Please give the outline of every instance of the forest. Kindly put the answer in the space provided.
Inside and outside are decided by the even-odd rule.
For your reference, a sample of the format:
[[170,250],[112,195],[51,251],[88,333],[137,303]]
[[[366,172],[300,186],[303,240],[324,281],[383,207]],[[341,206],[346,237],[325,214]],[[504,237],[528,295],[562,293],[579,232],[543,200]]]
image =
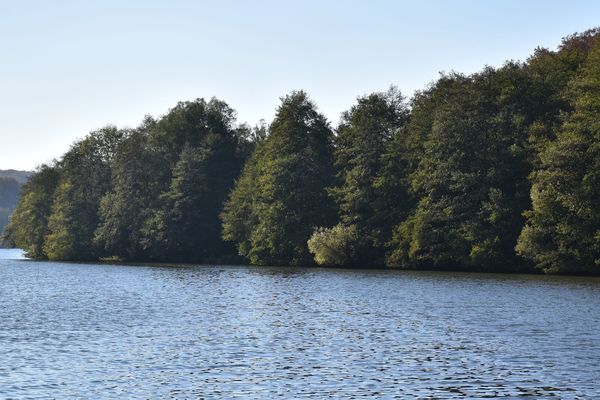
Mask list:
[[396,88],[359,96],[334,128],[304,91],[295,91],[283,96],[272,123],[253,126],[237,123],[235,110],[217,98],[181,102],[161,117],[146,117],[136,129],[122,129],[109,125],[91,133],[74,143],[60,159],[39,167],[23,187],[20,200],[4,232],[5,239],[34,259],[149,261],[193,263],[229,263],[263,265],[422,269],[600,275],[600,28],[565,37],[556,50],[537,48],[526,61],[509,61],[497,68],[487,66],[471,75],[448,71],[409,99]]

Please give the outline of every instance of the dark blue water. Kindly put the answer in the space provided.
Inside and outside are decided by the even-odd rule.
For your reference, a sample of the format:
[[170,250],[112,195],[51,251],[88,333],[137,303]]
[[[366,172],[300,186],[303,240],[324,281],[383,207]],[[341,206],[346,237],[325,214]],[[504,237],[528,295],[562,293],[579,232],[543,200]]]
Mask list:
[[0,398],[261,398],[362,398],[479,398],[514,397],[575,399],[600,397],[600,280],[588,278],[383,271],[367,271],[203,266],[195,267],[126,266],[35,262],[14,259],[19,253],[0,250],[0,331]]

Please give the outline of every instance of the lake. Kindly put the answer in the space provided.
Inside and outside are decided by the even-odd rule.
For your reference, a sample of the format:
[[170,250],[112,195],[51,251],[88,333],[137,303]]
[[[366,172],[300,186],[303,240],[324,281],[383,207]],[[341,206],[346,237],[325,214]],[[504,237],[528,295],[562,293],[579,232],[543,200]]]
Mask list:
[[600,396],[600,279],[591,278],[425,272],[273,268],[226,266],[173,267],[35,262],[21,259],[18,251],[0,249],[0,398],[273,398],[331,397],[346,398],[478,398],[513,397],[577,399]]

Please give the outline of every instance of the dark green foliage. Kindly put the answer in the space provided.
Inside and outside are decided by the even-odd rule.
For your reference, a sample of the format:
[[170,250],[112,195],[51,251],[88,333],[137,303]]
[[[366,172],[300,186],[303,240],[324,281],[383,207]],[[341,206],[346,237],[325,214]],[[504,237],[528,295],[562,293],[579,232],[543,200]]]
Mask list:
[[93,244],[94,233],[100,221],[98,212],[101,198],[111,189],[111,178],[110,165],[118,144],[124,132],[110,126],[94,132],[75,144],[64,156],[58,166],[61,178],[55,192],[52,213],[48,222],[49,235],[45,238],[44,252],[49,259],[63,260],[94,259],[98,257],[97,249]]
[[94,242],[104,255],[116,256],[125,260],[134,260],[149,259],[149,242],[143,231],[145,222],[158,204],[157,199],[162,189],[162,183],[165,179],[161,174],[164,169],[150,146],[145,129],[154,122],[147,120],[138,130],[129,133],[119,145],[111,166],[112,188],[101,200],[99,212],[100,216],[100,224],[95,233]]
[[11,245],[21,248],[26,252],[27,256],[38,259],[47,257],[44,251],[44,243],[48,230],[48,222],[51,212],[54,192],[59,180],[58,168],[54,166],[42,165],[23,186],[21,196],[16,208],[5,231],[7,240]]
[[9,209],[14,208],[18,200],[20,192],[20,185],[18,181],[12,178],[6,178],[0,177],[0,208],[4,208]]
[[565,120],[562,126],[557,132],[557,139],[545,148],[541,155],[540,165],[532,175],[533,181],[532,195],[533,207],[527,214],[528,220],[519,240],[517,250],[525,256],[534,260],[538,268],[551,273],[579,273],[596,274],[600,273],[600,40],[596,40],[596,44],[568,88],[567,97],[573,110]]
[[96,232],[95,242],[103,249],[103,255],[128,260],[142,259],[199,262],[222,259],[231,259],[236,252],[232,245],[222,240],[219,215],[224,201],[233,186],[247,156],[252,148],[247,138],[260,131],[260,127],[254,130],[244,126],[235,127],[235,112],[224,102],[214,99],[206,102],[203,98],[192,102],[180,103],[157,121],[148,117],[143,125],[125,139],[118,148],[112,167],[112,190],[103,198],[100,210],[102,223]]
[[[153,246],[158,258],[179,261],[202,261],[215,260],[233,253],[233,247],[221,239],[221,229],[219,215],[224,201],[239,172],[239,165],[234,162],[236,158],[221,154],[227,151],[224,146],[214,144],[214,148],[204,148],[194,149],[190,147],[184,148],[179,161],[175,167],[169,191],[161,196],[162,207],[147,225],[154,239]],[[235,144],[232,144],[231,152],[235,153]]]
[[237,128],[235,124],[235,111],[222,101],[213,98],[208,103],[201,99],[191,102],[181,103],[156,123],[151,130],[150,142],[156,144],[157,156],[163,160],[161,165],[170,167],[162,176],[169,176],[159,200],[159,205],[147,221],[145,229],[154,258],[164,260],[206,262],[214,260],[231,258],[235,248],[221,239],[221,226],[219,216],[224,202],[241,170],[250,148],[246,137],[251,135],[253,131],[244,126]]
[[337,204],[339,216],[339,227],[329,231],[323,229],[316,231],[312,241],[312,249],[317,259],[326,260],[330,258],[320,254],[317,249],[330,249],[329,245],[318,246],[320,240],[337,242],[341,234],[344,238],[342,242],[347,242],[351,236],[357,239],[355,243],[343,245],[347,248],[352,248],[352,256],[336,257],[337,261],[344,259],[343,264],[383,265],[384,261],[385,244],[389,241],[393,221],[398,222],[403,208],[407,201],[406,191],[402,191],[403,181],[396,174],[402,174],[401,155],[397,153],[402,151],[403,129],[409,118],[408,109],[400,92],[393,87],[386,93],[375,93],[358,99],[358,104],[343,114],[335,142],[335,162],[339,184],[329,190]]
[[198,148],[207,146],[207,141],[214,140],[216,136],[230,136],[234,142],[238,133],[235,127],[236,112],[223,101],[214,98],[207,102],[203,99],[198,99],[192,102],[181,102],[164,116],[149,127],[151,141],[159,156],[164,158],[166,162],[164,167],[172,171],[179,159],[184,147]]
[[283,99],[269,130],[269,136],[256,150],[248,163],[227,202],[222,215],[224,238],[237,243],[239,253],[255,264],[266,265],[307,265],[314,264],[307,247],[307,241],[315,227],[332,221],[334,210],[325,189],[333,183],[333,136],[325,118],[317,111],[305,92],[294,92]]
[[253,153],[246,163],[243,170],[227,200],[224,205],[223,211],[221,215],[222,223],[222,235],[225,240],[236,243],[239,254],[245,256],[249,254],[253,246],[252,237],[255,227],[258,225],[257,198],[258,191],[256,186],[259,179],[259,174],[261,171],[259,165],[266,156],[265,153],[266,146],[265,141],[258,143]]
[[420,199],[413,213],[397,227],[388,261],[392,265],[409,267],[466,268],[514,269],[518,262],[515,258],[513,248],[522,223],[520,215],[527,205],[528,187],[526,177],[528,173],[525,116],[511,98],[520,78],[520,66],[510,64],[498,71],[490,69],[470,77],[455,74],[443,77],[430,92],[430,97],[424,99],[425,107],[435,104],[431,113],[421,115],[425,119],[418,127],[430,127],[424,142],[424,154],[410,179],[414,190]]
[[534,119],[530,126],[530,141],[535,150],[532,154],[534,165],[539,162],[539,155],[550,142],[556,138],[556,132],[560,127],[564,115],[572,111],[572,107],[565,92],[569,83],[574,77],[579,67],[585,60],[590,49],[600,33],[600,29],[593,29],[580,34],[576,34],[566,37],[556,53],[542,48],[536,49],[533,56],[529,58],[526,67],[528,75],[528,94],[522,99],[528,99],[527,108],[529,113]]
[[[535,267],[546,273],[600,274],[600,31],[596,29],[567,37],[557,51],[538,48],[526,63],[508,62],[501,68],[486,68],[472,75],[445,74],[406,103],[397,90],[363,96],[343,115],[335,136],[304,91],[285,96],[268,130],[263,122],[254,128],[236,124],[235,111],[218,99],[183,102],[158,119],[148,117],[139,128],[125,132],[109,126],[79,141],[54,165],[41,167],[22,189],[22,196],[6,230],[6,240],[25,249],[31,257],[69,260],[107,258],[192,262],[235,262],[239,254],[252,264],[345,266],[456,269],[502,271],[530,271]],[[0,180],[0,223],[6,219],[18,188],[14,181]]]

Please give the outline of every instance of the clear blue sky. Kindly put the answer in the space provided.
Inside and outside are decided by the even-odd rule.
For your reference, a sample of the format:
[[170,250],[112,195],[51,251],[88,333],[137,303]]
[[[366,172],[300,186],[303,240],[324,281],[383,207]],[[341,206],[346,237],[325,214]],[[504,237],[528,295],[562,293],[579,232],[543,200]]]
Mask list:
[[146,114],[161,115],[181,100],[216,96],[226,101],[238,111],[239,121],[254,124],[261,118],[270,121],[282,95],[294,89],[305,89],[333,124],[337,124],[340,113],[352,104],[357,95],[385,89],[394,83],[408,96],[436,78],[439,71],[475,72],[486,64],[498,66],[508,59],[525,60],[538,45],[555,49],[563,36],[600,25],[600,1],[501,0],[393,1],[366,0],[360,1],[259,1],[183,1],[171,0],[109,1],[8,1],[0,0],[0,168],[30,169],[61,155],[75,139],[108,123],[120,126],[136,126]]

